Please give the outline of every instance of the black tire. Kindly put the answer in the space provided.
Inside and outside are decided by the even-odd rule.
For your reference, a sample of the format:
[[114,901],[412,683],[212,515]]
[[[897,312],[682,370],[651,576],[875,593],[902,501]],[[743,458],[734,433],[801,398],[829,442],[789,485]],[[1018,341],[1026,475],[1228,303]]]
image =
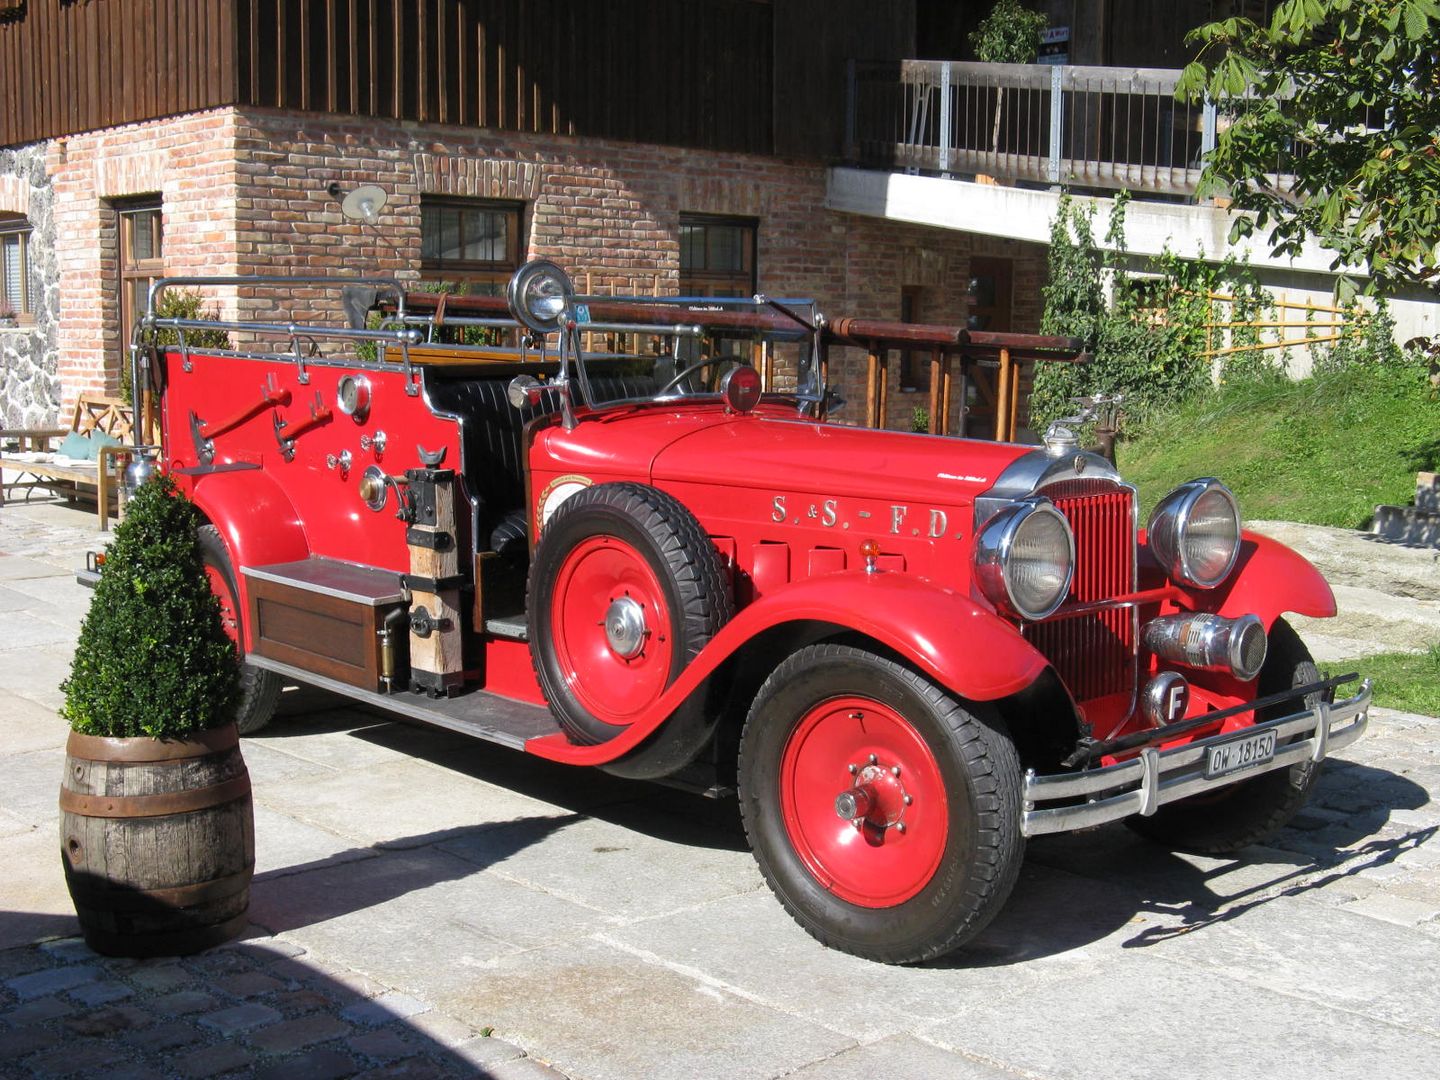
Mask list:
[[[243,643],[244,637],[243,614],[239,605],[236,578],[226,545],[215,527],[207,525],[200,528],[198,538],[204,564],[212,573],[211,583],[222,603],[222,615],[241,655],[239,679],[240,691],[235,712],[235,722],[240,735],[251,734],[264,728],[273,717],[283,683],[278,674],[252,666],[244,660]],[[216,574],[221,580],[218,584],[215,579]],[[221,589],[228,590],[228,596]]]
[[[807,932],[828,946],[883,963],[915,963],[951,952],[975,937],[1003,906],[1015,883],[1023,857],[1020,764],[1010,738],[993,712],[960,703],[926,678],[889,659],[849,646],[823,644],[803,648],[781,663],[762,686],[747,718],[740,747],[739,790],[744,827],[761,872],[784,907]],[[840,817],[835,801],[855,776],[854,786],[870,791],[889,783],[890,795],[873,799],[871,815],[859,826]],[[867,842],[855,843],[847,830],[858,830]]]
[[[732,614],[731,592],[718,552],[693,516],[675,498],[657,489],[634,483],[610,483],[588,487],[565,501],[546,525],[531,566],[527,599],[529,639],[536,676],[559,724],[577,743],[594,745],[615,737],[668,687]],[[703,694],[696,694],[673,716],[639,754],[613,770],[635,776],[659,776],[688,764],[713,729]],[[615,648],[606,620],[617,603],[628,603],[641,613],[643,631],[639,653],[627,657]]]
[[[1127,818],[1127,824],[1140,835],[1174,849],[1198,854],[1225,855],[1267,840],[1285,826],[1306,803],[1324,764],[1307,761],[1209,793],[1162,807],[1152,816]],[[1289,688],[1319,681],[1319,672],[1302,640],[1284,619],[1277,620],[1270,631],[1268,654],[1258,680],[1257,697],[1277,693]],[[1302,707],[1293,700],[1260,712],[1258,720],[1267,720],[1298,711]],[[1318,704],[1318,693],[1304,698],[1304,707],[1311,708]]]

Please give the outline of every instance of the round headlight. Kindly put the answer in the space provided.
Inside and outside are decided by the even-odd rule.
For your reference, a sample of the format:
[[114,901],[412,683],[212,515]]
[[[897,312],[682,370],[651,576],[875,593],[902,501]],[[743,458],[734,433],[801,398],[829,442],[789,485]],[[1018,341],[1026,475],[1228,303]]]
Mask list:
[[512,316],[528,328],[541,333],[548,333],[559,329],[561,319],[573,296],[573,288],[567,275],[559,266],[548,260],[531,260],[514,273],[507,287],[507,301]]
[[1006,506],[986,523],[976,541],[975,558],[976,577],[982,591],[997,607],[1028,620],[1043,619],[1055,611],[1067,597],[1074,572],[1075,550],[1073,535],[1065,518],[1047,499],[1032,499]]
[[1227,578],[1239,554],[1241,533],[1240,515],[1233,494],[1214,478],[1201,478],[1181,485],[1164,498],[1152,513],[1148,528],[1149,546],[1170,578],[1207,589],[1216,587]]

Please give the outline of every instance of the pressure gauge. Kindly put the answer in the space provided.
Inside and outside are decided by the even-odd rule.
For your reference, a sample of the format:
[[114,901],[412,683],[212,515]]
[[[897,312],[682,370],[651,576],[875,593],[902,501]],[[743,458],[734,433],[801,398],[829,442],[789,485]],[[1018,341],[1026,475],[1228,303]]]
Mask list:
[[340,378],[337,388],[337,406],[340,412],[351,417],[358,423],[364,421],[370,409],[371,399],[371,387],[368,379],[361,375],[347,374]]

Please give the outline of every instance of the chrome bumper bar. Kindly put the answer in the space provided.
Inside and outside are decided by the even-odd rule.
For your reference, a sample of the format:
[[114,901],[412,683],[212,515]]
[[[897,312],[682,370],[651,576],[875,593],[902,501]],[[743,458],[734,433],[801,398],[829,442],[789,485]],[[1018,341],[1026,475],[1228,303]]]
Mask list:
[[[1100,769],[1040,776],[1029,770],[1024,778],[1022,832],[1026,837],[1082,829],[1137,814],[1148,816],[1165,804],[1226,786],[1307,760],[1319,762],[1330,752],[1355,742],[1367,726],[1372,686],[1367,678],[1355,696],[1285,716],[1236,732],[1230,732],[1166,750],[1145,747],[1134,759]],[[1208,778],[1204,774],[1208,750],[1214,745],[1268,730],[1276,732],[1275,757],[1262,764]]]

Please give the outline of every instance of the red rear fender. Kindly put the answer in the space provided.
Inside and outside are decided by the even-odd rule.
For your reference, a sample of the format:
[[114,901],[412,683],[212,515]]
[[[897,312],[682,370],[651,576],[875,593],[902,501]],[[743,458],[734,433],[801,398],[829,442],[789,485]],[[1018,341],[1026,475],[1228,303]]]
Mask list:
[[245,470],[204,475],[196,479],[191,497],[201,511],[217,529],[228,547],[237,578],[238,602],[248,609],[248,592],[239,568],[305,559],[309,554],[309,548],[301,521],[292,504],[275,481],[260,470]]

